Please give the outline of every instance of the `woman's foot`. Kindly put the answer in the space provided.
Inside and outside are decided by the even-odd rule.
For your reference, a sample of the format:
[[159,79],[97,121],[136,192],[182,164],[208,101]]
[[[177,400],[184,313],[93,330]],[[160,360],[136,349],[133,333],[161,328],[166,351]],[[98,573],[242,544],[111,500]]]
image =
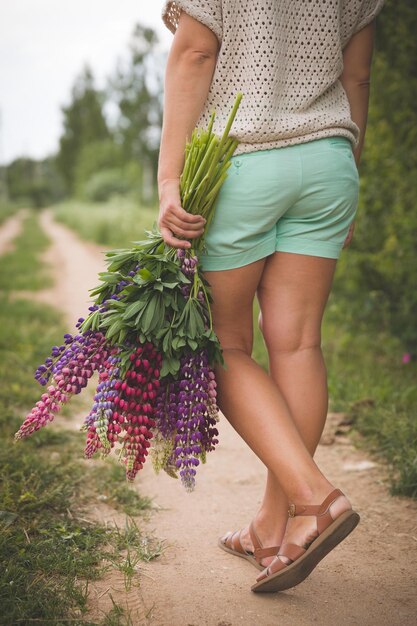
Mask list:
[[[282,544],[295,544],[307,549],[311,544],[319,535],[317,519],[315,515],[298,515],[294,517],[289,517],[283,539]],[[330,505],[329,510],[331,517],[335,520],[344,512],[353,509],[350,502],[343,493]],[[290,559],[282,555],[276,557],[286,564],[290,564]]]
[[258,576],[256,584],[251,588],[255,591],[278,591],[290,588],[298,584],[308,576],[322,558],[344,539],[355,527],[359,521],[359,515],[353,511],[349,501],[340,490],[333,490],[323,501],[321,505],[316,505],[311,502],[301,505],[290,505],[288,522],[280,551],[267,568]]
[[282,540],[284,524],[277,525],[273,528],[269,522],[265,523],[260,516],[257,516],[249,526],[239,531],[231,532],[226,533],[219,541],[219,547],[234,555],[243,557],[254,564],[259,569],[263,569],[269,566],[279,551],[279,547]]

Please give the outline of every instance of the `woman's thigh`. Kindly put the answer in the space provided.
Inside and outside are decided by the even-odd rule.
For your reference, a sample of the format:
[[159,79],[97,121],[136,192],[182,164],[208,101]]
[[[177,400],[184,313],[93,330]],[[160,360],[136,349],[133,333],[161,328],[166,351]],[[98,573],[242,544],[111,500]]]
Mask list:
[[253,302],[265,265],[265,259],[263,259],[236,269],[205,272],[205,276],[210,284],[213,298],[212,309],[214,328],[224,350],[231,349],[240,349],[251,355],[253,339]]
[[337,260],[322,257],[283,252],[278,252],[267,258],[257,292],[261,311],[261,328],[269,351],[290,352],[320,345],[320,334],[322,318],[331,288]]

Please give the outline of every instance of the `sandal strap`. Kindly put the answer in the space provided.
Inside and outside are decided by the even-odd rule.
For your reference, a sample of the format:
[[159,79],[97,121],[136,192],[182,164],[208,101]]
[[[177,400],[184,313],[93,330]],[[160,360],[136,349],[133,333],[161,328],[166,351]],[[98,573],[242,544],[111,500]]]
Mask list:
[[256,560],[260,563],[264,557],[276,556],[279,552],[280,546],[274,546],[272,547],[255,549],[254,552],[254,556]]
[[320,505],[300,505],[290,504],[288,513],[289,517],[302,516],[307,516],[312,515],[317,517],[317,528],[319,536],[334,520],[331,515],[329,509],[332,503],[339,497],[344,495],[340,489],[335,489],[330,493]]
[[273,574],[289,566],[278,557],[283,556],[291,562],[295,561],[303,555],[306,551],[306,549],[300,546],[291,543],[287,543],[282,545],[276,558],[271,564],[268,568],[268,575]]
[[241,554],[248,554],[243,548],[240,539],[241,530],[237,530],[239,531],[230,532],[228,536],[226,538],[224,542],[226,546]]
[[249,527],[249,534],[254,547],[254,551],[259,550],[263,548],[262,544],[255,530],[254,526],[253,521],[251,521]]
[[266,557],[272,556],[276,556],[280,548],[279,546],[275,546],[269,547],[264,548],[255,530],[253,522],[251,522],[249,526],[249,532],[254,548],[253,552],[255,560],[259,563],[261,563],[262,559]]
[[341,490],[337,489],[332,491],[320,505],[303,505],[289,504],[289,517],[314,515],[317,516],[322,515],[326,513],[331,504],[339,497],[344,495]]

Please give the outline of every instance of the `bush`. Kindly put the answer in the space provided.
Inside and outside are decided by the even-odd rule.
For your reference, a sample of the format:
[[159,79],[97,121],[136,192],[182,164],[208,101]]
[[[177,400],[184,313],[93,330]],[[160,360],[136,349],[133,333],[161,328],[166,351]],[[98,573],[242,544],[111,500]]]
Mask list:
[[339,296],[344,298],[348,307],[353,308],[357,319],[365,320],[374,329],[384,328],[402,340],[404,349],[417,355],[417,327],[415,321],[417,317],[417,265],[415,261],[417,254],[417,213],[416,209],[417,185],[417,111],[415,105],[417,97],[417,77],[413,60],[417,54],[417,41],[415,37],[417,26],[417,14],[412,0],[406,0],[400,5],[392,0],[388,0],[378,20],[377,49],[373,71],[371,98],[366,144],[361,167],[361,192],[357,226],[351,250],[341,258],[336,289]]
[[130,186],[124,175],[123,170],[118,168],[104,170],[104,171],[92,175],[85,185],[83,191],[83,195],[86,200],[93,202],[104,202],[108,200],[113,196],[122,195],[127,195],[130,190]]

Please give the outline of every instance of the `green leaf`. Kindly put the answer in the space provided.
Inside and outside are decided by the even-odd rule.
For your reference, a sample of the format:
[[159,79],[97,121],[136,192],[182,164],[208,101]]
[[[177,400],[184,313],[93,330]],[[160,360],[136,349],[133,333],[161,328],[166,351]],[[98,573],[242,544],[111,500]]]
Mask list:
[[178,358],[174,357],[169,358],[164,358],[160,374],[162,379],[163,378],[169,375],[175,376],[179,370],[180,366],[180,362]]
[[109,339],[113,338],[113,337],[119,333],[122,328],[123,324],[121,320],[119,318],[111,324],[106,333],[106,338]]
[[100,280],[110,285],[114,285],[118,283],[122,278],[122,277],[119,273],[101,272],[99,275]]
[[142,268],[144,269],[139,270],[138,274],[143,281],[147,282],[151,282],[155,280],[155,276],[146,268]]
[[177,335],[177,336],[174,337],[171,344],[173,349],[176,350],[178,350],[186,345],[187,342],[186,342],[185,338],[181,337]]
[[126,328],[122,328],[122,330],[120,331],[117,343],[121,345],[123,344],[128,334],[128,329]]
[[173,282],[162,281],[161,284],[164,287],[171,290],[176,288],[179,284],[179,281],[171,281]]
[[163,339],[162,345],[163,353],[167,354],[171,352],[172,340],[172,333],[171,329],[168,329]]
[[123,319],[127,320],[137,314],[140,310],[146,306],[146,301],[140,300],[137,301],[132,303],[128,306],[127,306],[125,311],[123,315]]
[[80,329],[83,333],[84,332],[88,330],[92,327],[93,321],[93,313],[91,313],[84,321],[81,325]]
[[147,333],[149,332],[149,329],[152,323],[153,318],[155,314],[156,304],[156,298],[150,298],[145,308],[141,317],[141,326],[142,332]]

